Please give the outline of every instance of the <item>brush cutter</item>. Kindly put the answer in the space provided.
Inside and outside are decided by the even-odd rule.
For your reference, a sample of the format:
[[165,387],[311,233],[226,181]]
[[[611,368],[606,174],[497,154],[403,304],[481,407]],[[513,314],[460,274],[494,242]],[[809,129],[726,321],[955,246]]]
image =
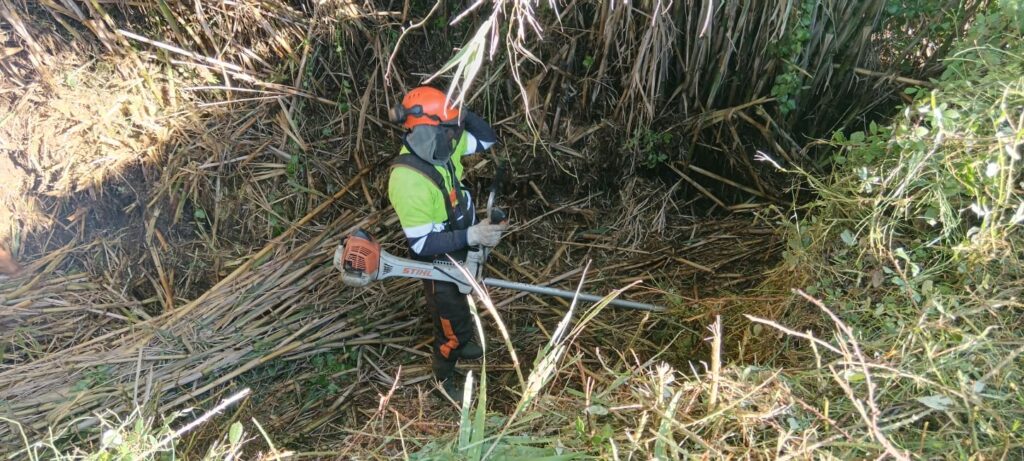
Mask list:
[[[473,285],[459,268],[453,262],[441,261],[426,262],[398,257],[388,253],[367,233],[361,229],[355,231],[338,246],[334,253],[333,264],[342,274],[342,280],[345,285],[353,287],[364,287],[375,281],[393,277],[412,278],[455,283],[462,294],[472,293]],[[486,257],[487,248],[470,249],[462,266],[480,285],[498,288],[503,288],[570,299],[577,298],[584,301],[597,302],[601,300],[601,296],[593,295],[510,281],[482,277],[482,271]],[[663,307],[625,300],[613,299],[609,305],[633,309],[652,311],[664,311]],[[501,211],[496,209],[492,213]]]

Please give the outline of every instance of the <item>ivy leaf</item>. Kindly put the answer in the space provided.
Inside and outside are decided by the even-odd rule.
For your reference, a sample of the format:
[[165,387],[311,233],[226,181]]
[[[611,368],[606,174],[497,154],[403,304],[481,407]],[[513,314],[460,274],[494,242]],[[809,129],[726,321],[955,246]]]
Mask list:
[[234,422],[229,429],[229,442],[234,445],[234,444],[238,444],[241,439],[243,430],[242,424],[239,422]]
[[840,236],[842,240],[846,245],[851,247],[856,246],[857,243],[854,234],[848,229],[844,229]]
[[120,432],[113,429],[111,429],[104,432],[101,438],[101,442],[104,447],[117,447],[123,443],[124,439]]
[[941,411],[948,410],[953,403],[953,400],[948,397],[940,395],[932,395],[934,396],[920,397],[916,399],[919,402],[930,408]]

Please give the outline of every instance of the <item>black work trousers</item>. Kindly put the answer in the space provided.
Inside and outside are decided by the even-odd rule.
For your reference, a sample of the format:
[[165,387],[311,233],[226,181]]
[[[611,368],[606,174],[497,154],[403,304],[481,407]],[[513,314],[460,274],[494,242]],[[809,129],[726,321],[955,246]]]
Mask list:
[[459,292],[457,285],[453,283],[428,280],[423,280],[426,302],[432,318],[434,329],[434,356],[453,363],[458,359],[458,350],[464,345],[471,341],[475,332],[474,322],[471,315],[466,295]]

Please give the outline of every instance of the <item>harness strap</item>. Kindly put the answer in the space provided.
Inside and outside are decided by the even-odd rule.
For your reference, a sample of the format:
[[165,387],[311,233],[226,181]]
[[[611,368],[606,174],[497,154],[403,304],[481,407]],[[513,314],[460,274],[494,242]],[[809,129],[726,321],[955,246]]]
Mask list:
[[[436,185],[441,192],[447,217],[446,226],[450,229],[458,229],[458,223],[450,196],[450,191],[446,189],[444,179],[440,172],[431,164],[415,155],[410,154],[398,155],[392,163],[391,168],[397,168],[404,167],[409,168],[419,173]],[[454,169],[449,160],[448,171],[451,176],[452,183],[456,193],[456,204],[463,213],[463,220],[465,221],[465,210],[461,203],[463,199],[462,194],[461,185],[455,175]]]

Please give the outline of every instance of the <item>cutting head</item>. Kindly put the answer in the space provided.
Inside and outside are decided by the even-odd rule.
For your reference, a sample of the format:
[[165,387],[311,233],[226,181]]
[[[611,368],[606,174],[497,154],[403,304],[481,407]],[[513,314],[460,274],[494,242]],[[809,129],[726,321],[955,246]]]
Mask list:
[[360,229],[348,236],[342,246],[337,247],[334,255],[333,264],[342,274],[343,283],[349,286],[362,287],[377,279],[381,256],[380,244],[373,240],[367,233]]

